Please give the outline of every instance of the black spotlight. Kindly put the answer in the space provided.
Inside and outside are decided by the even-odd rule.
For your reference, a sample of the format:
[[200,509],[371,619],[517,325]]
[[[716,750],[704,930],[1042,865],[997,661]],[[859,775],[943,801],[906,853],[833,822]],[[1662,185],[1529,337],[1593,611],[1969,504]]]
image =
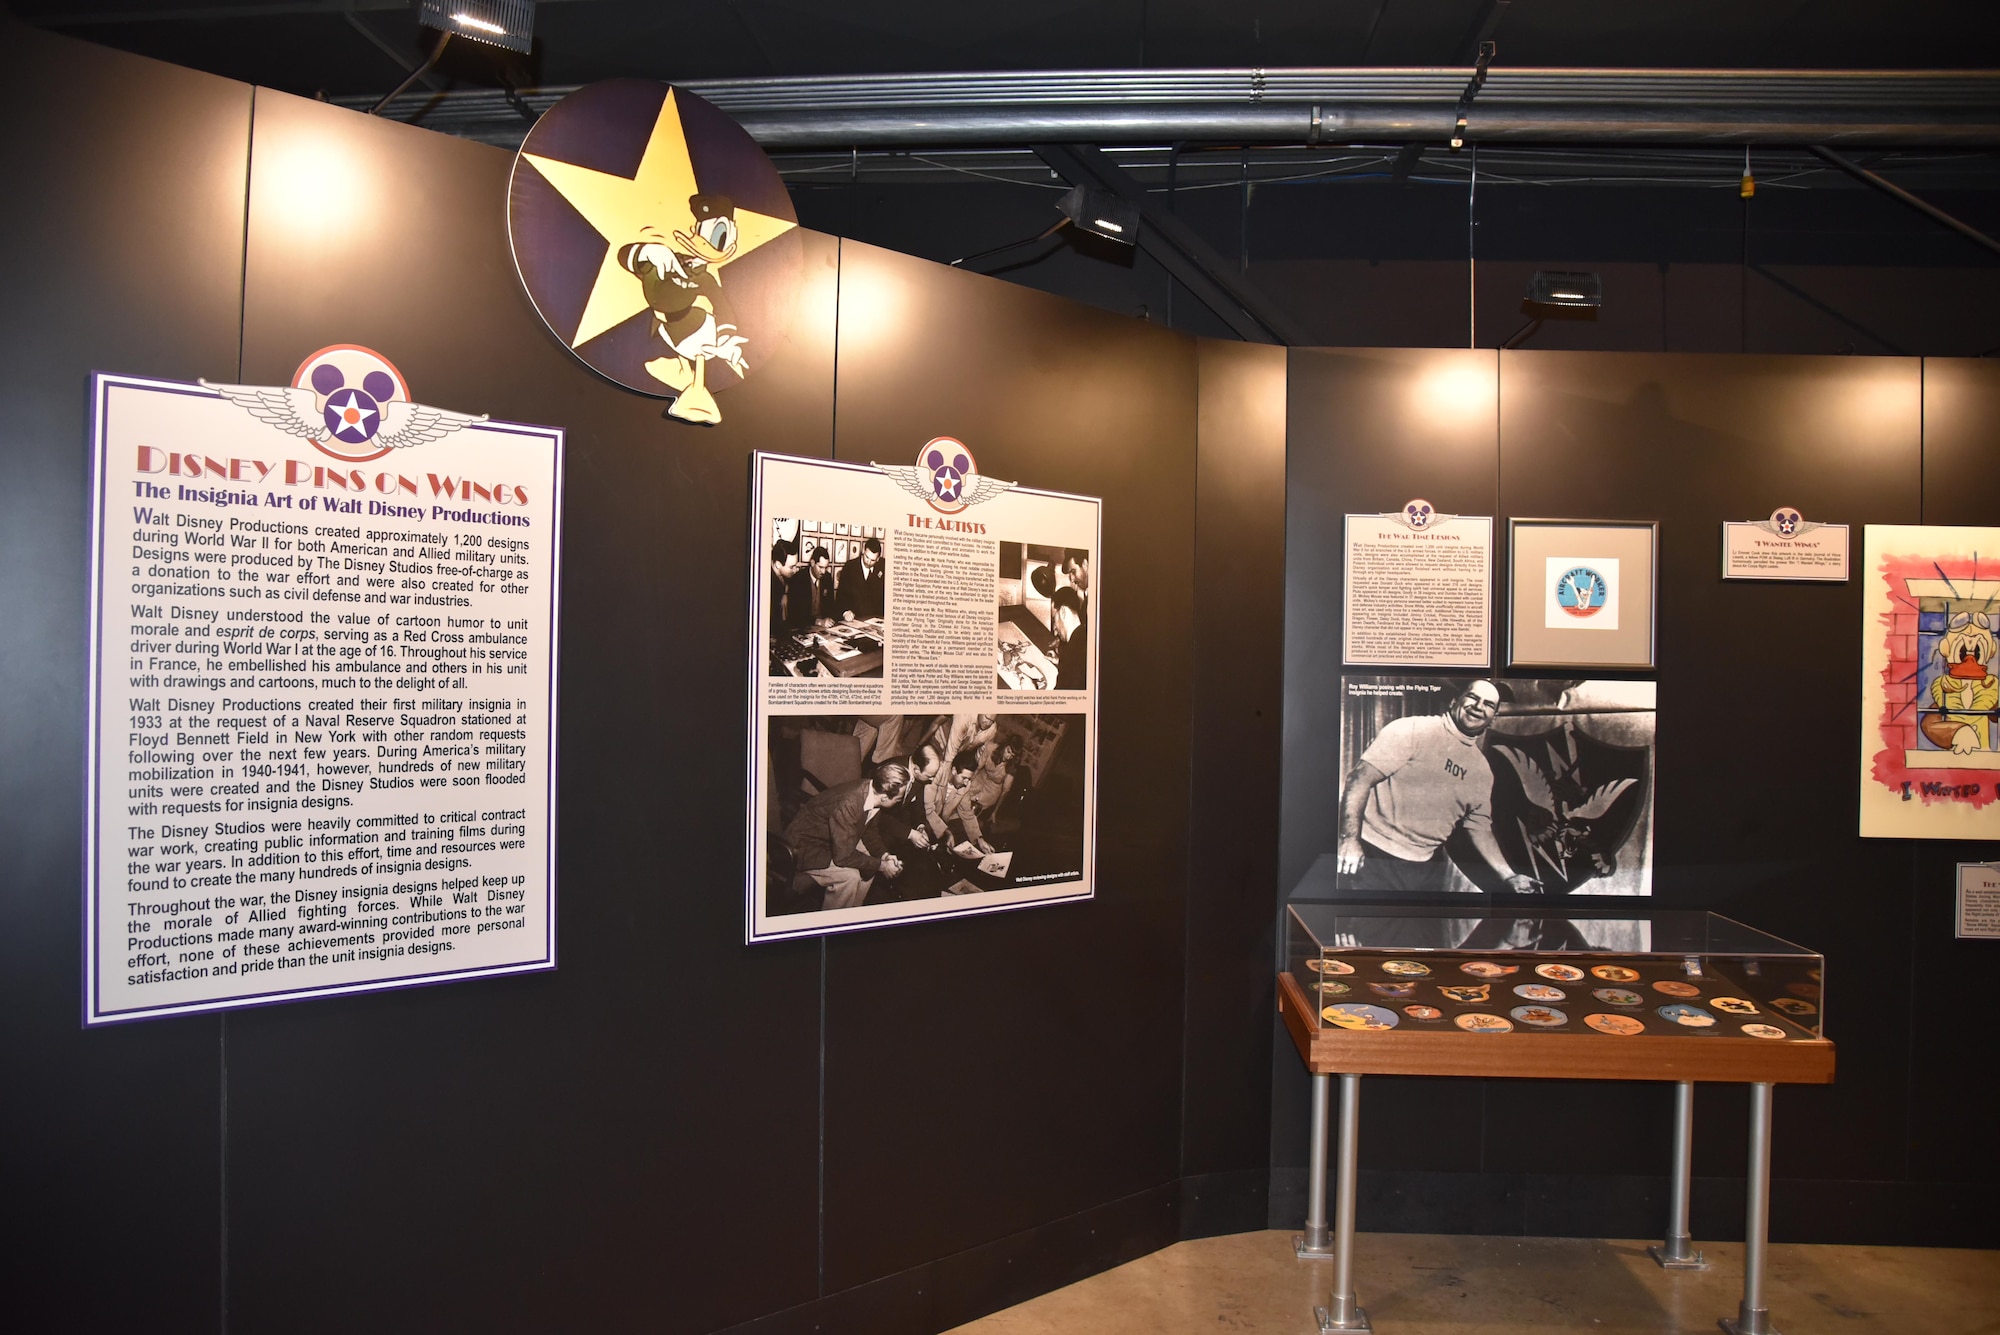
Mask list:
[[1522,303],[1522,309],[1529,317],[1529,321],[1499,345],[1503,349],[1518,348],[1535,334],[1548,319],[1595,321],[1602,306],[1602,285],[1598,273],[1582,271],[1535,271],[1530,278]]
[[1057,207],[1073,225],[1081,230],[1128,245],[1136,244],[1140,223],[1139,209],[1110,192],[1079,185],[1064,194],[1057,203]]
[[1601,308],[1602,303],[1602,289],[1599,275],[1591,272],[1577,271],[1535,271],[1530,279],[1524,298],[1526,304],[1576,310]]
[[418,16],[420,24],[448,34],[526,54],[531,50],[536,0],[420,0]]

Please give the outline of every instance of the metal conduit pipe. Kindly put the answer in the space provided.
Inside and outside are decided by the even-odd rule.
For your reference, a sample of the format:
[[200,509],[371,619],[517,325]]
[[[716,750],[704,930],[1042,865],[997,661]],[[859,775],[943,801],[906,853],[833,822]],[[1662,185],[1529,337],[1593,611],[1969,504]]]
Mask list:
[[[1197,104],[1158,106],[1035,106],[876,111],[857,108],[740,111],[731,113],[767,149],[995,144],[1032,142],[1148,143],[1194,141],[1275,144],[1447,141],[1455,130],[1454,106],[1365,107],[1264,103],[1236,106]],[[1483,142],[1707,144],[1711,143],[1989,146],[2000,142],[2000,118],[1804,118],[1794,111],[1741,107],[1496,107],[1480,102],[1469,114],[1466,140]]]
[[[1014,144],[1034,142],[1314,144],[1332,142],[1438,142],[1449,138],[1469,69],[1270,69],[1036,71],[745,79],[689,82],[684,86],[736,117],[766,147],[778,149]],[[1485,142],[1715,144],[2000,146],[2000,71],[1758,71],[1499,68],[1493,70],[1469,113],[1467,139]],[[501,91],[470,90],[407,100],[400,114],[440,130],[497,143],[519,142],[526,123]],[[572,89],[552,86],[522,95],[537,114]]]

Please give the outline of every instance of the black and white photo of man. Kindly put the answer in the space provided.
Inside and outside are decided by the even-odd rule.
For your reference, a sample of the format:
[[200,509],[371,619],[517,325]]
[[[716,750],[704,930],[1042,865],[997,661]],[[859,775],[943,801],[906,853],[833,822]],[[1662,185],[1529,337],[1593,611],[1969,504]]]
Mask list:
[[1290,892],[1291,899],[1397,899],[1442,894],[1641,895],[1651,894],[1656,693],[1653,682],[1534,678],[1482,679],[1360,674],[1340,677],[1339,797],[1328,805],[1323,848]]
[[839,579],[838,600],[840,619],[848,621],[883,617],[885,607],[881,541],[871,536],[862,545],[861,551],[844,565]]
[[789,591],[791,606],[788,627],[794,629],[808,628],[823,620],[830,620],[835,602],[835,585],[831,567],[831,550],[823,543],[812,546],[806,554],[805,562],[791,581]]
[[1090,591],[1089,571],[1090,567],[1090,556],[1088,551],[1074,548],[1065,550],[1061,565],[1064,576],[1087,598]]
[[789,599],[793,582],[800,569],[798,550],[796,542],[780,540],[772,543],[770,557],[770,594],[771,606],[770,625],[774,630],[788,626],[791,620]]
[[1050,601],[1053,626],[1058,637],[1056,690],[1086,690],[1089,686],[1088,659],[1088,630],[1083,601],[1075,585],[1066,585],[1057,589]]
[[1338,869],[1356,892],[1437,893],[1449,888],[1449,863],[1443,851],[1446,841],[1461,828],[1511,893],[1534,893],[1541,888],[1531,877],[1513,872],[1493,835],[1493,774],[1479,742],[1498,714],[1499,690],[1489,681],[1472,681],[1441,714],[1399,718],[1384,726],[1350,773],[1342,799]]
[[894,879],[902,873],[902,861],[882,844],[883,831],[876,825],[878,814],[901,803],[909,782],[907,770],[895,763],[881,765],[872,776],[826,789],[804,804],[786,828],[785,837],[797,857],[793,892],[810,897],[816,889],[822,898],[810,907],[831,910],[857,906],[865,900],[878,876]]

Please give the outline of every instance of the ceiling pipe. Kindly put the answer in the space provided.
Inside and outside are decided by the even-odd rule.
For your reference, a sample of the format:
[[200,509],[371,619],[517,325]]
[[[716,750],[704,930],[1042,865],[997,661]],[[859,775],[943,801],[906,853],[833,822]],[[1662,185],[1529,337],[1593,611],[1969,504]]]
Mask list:
[[[1470,69],[1119,70],[842,76],[691,81],[683,86],[728,112],[768,149],[999,145],[1060,142],[1288,144],[1448,142]],[[1533,143],[2000,146],[2000,71],[1805,71],[1492,69],[1467,118],[1467,141]],[[520,114],[498,90],[468,90],[410,102],[407,117],[436,129],[497,143],[520,142]],[[522,95],[537,113],[571,90],[552,86]]]
[[2000,241],[1889,181],[1885,178],[1821,146],[1813,146],[1814,154],[1840,170],[1883,192],[1990,251],[2000,254]]

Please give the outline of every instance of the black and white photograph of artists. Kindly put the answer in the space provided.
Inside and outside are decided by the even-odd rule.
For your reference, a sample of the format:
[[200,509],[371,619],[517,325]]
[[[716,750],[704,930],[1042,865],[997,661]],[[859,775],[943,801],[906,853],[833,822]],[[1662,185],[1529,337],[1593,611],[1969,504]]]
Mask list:
[[1081,877],[1084,815],[1084,715],[963,713],[935,715],[789,716],[770,718],[766,915],[774,916],[976,895],[1017,884],[1036,884]]
[[1342,679],[1342,771],[1338,847],[1307,880],[1338,897],[1386,898],[1471,891],[1556,895],[1650,895],[1656,688],[1648,682],[1349,676]]
[[877,679],[883,675],[885,562],[881,529],[829,522],[780,519],[774,521],[769,554],[770,675]]
[[1001,690],[1087,690],[1089,685],[1089,615],[1091,560],[1088,550],[1002,541],[999,550],[998,614],[996,632],[996,687]]

